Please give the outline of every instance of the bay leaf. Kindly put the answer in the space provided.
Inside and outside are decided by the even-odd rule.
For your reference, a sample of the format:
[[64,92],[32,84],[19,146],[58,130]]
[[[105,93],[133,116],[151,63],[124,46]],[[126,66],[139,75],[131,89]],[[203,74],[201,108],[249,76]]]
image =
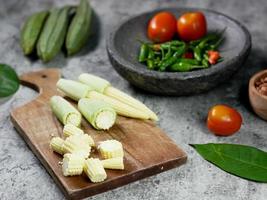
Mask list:
[[223,144],[210,143],[206,144],[190,144],[203,158],[217,166],[223,170],[239,177],[259,182],[267,182],[267,153],[254,147],[242,145],[234,144]]

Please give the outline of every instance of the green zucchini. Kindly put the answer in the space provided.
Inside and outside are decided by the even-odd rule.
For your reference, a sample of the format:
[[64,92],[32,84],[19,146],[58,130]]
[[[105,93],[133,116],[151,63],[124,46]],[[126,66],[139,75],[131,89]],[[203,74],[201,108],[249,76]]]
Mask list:
[[60,9],[58,8],[51,10],[50,14],[46,22],[43,30],[39,39],[37,46],[37,53],[40,58],[45,62],[49,61],[55,57],[62,47],[66,34],[69,21],[69,12],[71,8],[70,6],[67,6]]
[[31,54],[35,48],[35,47],[44,24],[49,12],[47,11],[43,11],[34,14],[29,17],[28,18],[23,26],[21,33],[20,40],[20,44],[24,54],[27,55]]
[[67,35],[65,44],[67,51],[67,55],[72,55],[78,52],[86,43],[88,39],[90,32],[91,21],[92,15],[92,10],[87,0],[81,0],[79,5],[77,8],[76,13],[74,17],[71,22]]

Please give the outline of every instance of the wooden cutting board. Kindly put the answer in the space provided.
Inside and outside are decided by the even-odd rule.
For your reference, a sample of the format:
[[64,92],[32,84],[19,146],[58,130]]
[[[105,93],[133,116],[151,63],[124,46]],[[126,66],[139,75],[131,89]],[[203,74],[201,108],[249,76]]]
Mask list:
[[[28,73],[21,76],[22,85],[23,84],[39,91],[39,96],[34,100],[27,104],[15,109],[11,113],[11,118],[15,127],[34,153],[38,158],[69,200],[70,199],[79,199],[97,194],[129,183],[173,168],[185,163],[187,158],[185,153],[159,128],[152,122],[133,119],[122,117],[118,117],[115,125],[108,131],[95,131],[83,118],[82,128],[93,137],[96,142],[114,138],[123,144],[125,155],[124,160],[125,170],[106,170],[108,177],[105,182],[97,183],[92,183],[85,175],[72,177],[64,177],[59,162],[63,159],[49,148],[49,142],[52,136],[62,136],[62,126],[52,113],[49,107],[48,102],[51,96],[58,94],[55,85],[60,76],[59,70],[55,69],[46,69],[40,71]],[[92,157],[98,156],[96,150],[92,155]]]

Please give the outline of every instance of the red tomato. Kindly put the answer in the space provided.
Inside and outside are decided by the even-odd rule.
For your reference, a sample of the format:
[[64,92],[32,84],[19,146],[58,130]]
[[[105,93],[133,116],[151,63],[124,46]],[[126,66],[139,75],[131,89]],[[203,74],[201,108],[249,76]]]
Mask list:
[[188,42],[189,41],[196,40],[201,38],[206,35],[207,31],[207,26],[206,19],[203,13],[201,12],[190,12],[183,14],[177,21],[177,26],[178,34],[180,38],[181,39]]
[[147,32],[149,39],[150,39],[155,42],[159,42],[159,43],[168,41],[172,39],[175,34],[177,29],[176,26],[176,19],[174,15],[168,12],[161,12],[157,14],[150,20],[148,27]]
[[224,105],[216,105],[209,110],[207,121],[207,125],[208,129],[216,135],[221,136],[228,136],[233,134],[239,130],[241,126],[242,122],[242,118],[240,114],[234,109],[228,106]]

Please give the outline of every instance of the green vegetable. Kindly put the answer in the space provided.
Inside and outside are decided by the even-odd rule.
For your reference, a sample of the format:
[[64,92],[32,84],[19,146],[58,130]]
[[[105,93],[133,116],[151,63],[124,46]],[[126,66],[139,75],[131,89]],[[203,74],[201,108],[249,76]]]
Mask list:
[[21,33],[20,42],[21,47],[25,55],[28,55],[32,53],[35,48],[37,41],[43,27],[45,21],[48,15],[48,13],[47,11],[44,11],[36,13],[29,17],[23,26]]
[[78,108],[81,112],[83,115],[94,128],[106,130],[113,126],[116,120],[116,113],[112,107],[107,103],[101,100],[93,99],[83,98],[79,100],[78,104]]
[[68,55],[72,55],[78,52],[86,43],[89,37],[91,22],[92,14],[92,10],[87,0],[80,0],[80,3],[78,7],[75,15],[69,27],[66,39],[66,44],[65,44],[67,51]]
[[18,90],[20,82],[18,77],[15,71],[9,66],[5,64],[0,64],[0,97],[5,97],[9,96],[13,94]]
[[60,50],[64,42],[65,36],[67,31],[67,27],[69,22],[69,12],[71,8],[70,6],[66,6],[66,7],[59,9],[54,9],[51,11],[49,16],[45,24],[44,28],[38,41],[37,48],[37,52],[39,57],[45,62],[47,62],[54,58]]
[[177,72],[186,72],[191,71],[195,69],[202,69],[206,67],[190,64],[192,63],[183,62],[179,62],[174,64],[170,67],[170,71]]
[[59,120],[60,121],[65,125],[69,123],[73,124],[75,126],[80,126],[82,117],[78,110],[75,109],[68,101],[63,98],[59,96],[52,96],[50,100],[50,106],[53,112]]
[[243,145],[231,144],[218,144],[210,143],[208,144],[192,144],[191,146],[196,149],[196,150],[203,158],[219,167],[220,168],[225,171],[243,178],[255,181],[262,182],[267,182],[267,153],[263,151],[253,147]]
[[143,43],[141,46],[139,56],[139,60],[138,58],[139,62],[143,62],[146,61],[146,60],[148,56],[149,50],[149,46],[147,44]]

